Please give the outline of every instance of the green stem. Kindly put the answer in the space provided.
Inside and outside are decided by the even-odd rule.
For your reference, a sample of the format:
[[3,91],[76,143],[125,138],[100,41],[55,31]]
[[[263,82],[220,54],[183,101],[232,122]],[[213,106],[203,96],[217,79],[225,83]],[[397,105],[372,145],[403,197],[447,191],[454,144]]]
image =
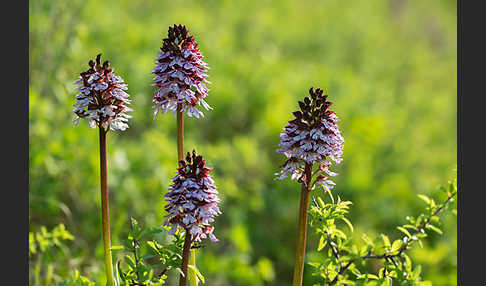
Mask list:
[[302,182],[301,194],[299,211],[298,232],[296,251],[296,255],[294,268],[293,281],[293,286],[301,286],[303,282],[304,262],[305,258],[307,229],[308,214],[307,210],[309,202],[310,192],[310,187],[309,189],[311,178],[312,168],[311,164],[306,163],[305,170],[306,182]]
[[102,225],[103,233],[104,252],[105,268],[106,268],[107,284],[109,286],[114,286],[113,267],[112,263],[110,231],[109,210],[108,186],[107,181],[107,163],[106,140],[106,135],[107,131],[100,126],[99,128],[100,154],[100,170],[101,192]]
[[[197,277],[196,272],[194,269],[190,268],[189,271],[189,280],[190,286],[196,286],[198,285],[198,281]],[[191,249],[190,260],[190,265],[196,267],[196,251],[195,249]]]

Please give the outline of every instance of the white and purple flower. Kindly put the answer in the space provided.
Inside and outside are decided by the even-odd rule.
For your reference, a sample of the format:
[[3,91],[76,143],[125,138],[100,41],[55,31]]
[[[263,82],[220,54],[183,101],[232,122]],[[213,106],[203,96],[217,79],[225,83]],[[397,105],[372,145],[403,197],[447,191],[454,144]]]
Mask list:
[[319,89],[314,90],[312,87],[309,91],[310,96],[299,102],[300,110],[293,113],[295,119],[290,121],[280,136],[280,142],[278,152],[284,154],[288,159],[281,167],[281,171],[276,174],[278,180],[282,180],[290,175],[292,179],[301,179],[304,175],[304,168],[306,163],[308,164],[319,163],[319,172],[324,172],[328,175],[319,175],[316,180],[316,185],[320,186],[324,186],[330,189],[336,184],[327,178],[330,176],[336,176],[337,174],[328,170],[331,165],[329,159],[338,165],[342,160],[344,140],[340,133],[337,123],[338,119],[334,112],[329,110],[332,102],[327,101],[327,95],[322,95],[323,91]]
[[159,112],[164,113],[171,109],[173,113],[177,112],[178,104],[181,105],[181,112],[186,112],[188,116],[198,118],[205,115],[196,106],[201,105],[207,110],[212,109],[204,100],[209,91],[205,84],[210,82],[206,80],[209,67],[202,59],[202,55],[193,37],[183,25],[176,25],[169,27],[168,34],[168,38],[163,39],[163,44],[156,60],[156,65],[152,73],[155,74],[153,86],[158,87],[153,97],[154,107],[154,118]]
[[126,113],[133,110],[127,106],[130,105],[129,94],[125,92],[127,86],[121,77],[114,74],[113,68],[110,68],[110,61],[105,61],[102,66],[100,63],[101,54],[98,54],[96,61],[90,60],[89,63],[90,68],[85,72],[80,73],[80,77],[75,83],[78,87],[79,94],[76,97],[77,101],[74,105],[73,111],[77,117],[73,120],[76,126],[81,118],[87,119],[90,127],[94,128],[99,126],[105,129],[118,130],[124,130],[129,127],[127,123],[131,116]]
[[171,180],[173,182],[165,196],[168,203],[164,208],[168,212],[167,219],[163,225],[172,226],[168,234],[174,234],[178,228],[188,231],[193,237],[194,241],[200,241],[205,238],[209,237],[211,241],[218,241],[213,233],[214,227],[210,224],[214,221],[214,217],[222,213],[217,206],[220,201],[216,187],[210,173],[211,168],[206,166],[206,162],[193,150],[192,155],[188,152],[185,160],[179,161],[179,167],[177,171],[177,175]]

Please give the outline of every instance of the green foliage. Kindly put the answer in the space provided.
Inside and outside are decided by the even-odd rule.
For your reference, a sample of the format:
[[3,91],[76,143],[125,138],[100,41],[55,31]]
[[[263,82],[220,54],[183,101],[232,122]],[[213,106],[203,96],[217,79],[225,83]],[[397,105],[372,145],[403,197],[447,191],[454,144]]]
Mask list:
[[[116,262],[116,269],[118,281],[118,285],[135,286],[151,286],[164,285],[167,278],[167,272],[172,269],[176,269],[178,272],[182,273],[180,268],[182,248],[184,241],[184,233],[176,232],[173,239],[170,244],[162,245],[155,239],[155,235],[162,232],[167,232],[168,228],[152,228],[142,229],[134,218],[130,218],[130,228],[123,246],[112,247],[112,250],[121,250],[126,253],[123,259]],[[196,268],[200,280],[204,282],[204,278]]]
[[30,285],[50,285],[55,278],[55,271],[57,267],[61,262],[57,260],[59,249],[61,253],[66,253],[66,246],[63,244],[67,241],[75,240],[73,236],[70,232],[66,230],[65,226],[61,222],[49,232],[45,226],[41,226],[39,231],[33,232],[29,232],[29,265],[30,269],[29,273]]
[[[424,195],[417,195],[426,203],[425,212],[416,217],[407,217],[408,223],[396,228],[406,236],[392,242],[387,235],[381,234],[373,240],[363,233],[362,238],[365,244],[358,244],[346,235],[344,231],[340,230],[336,222],[343,221],[353,230],[350,223],[346,218],[351,202],[338,200],[325,203],[319,196],[310,210],[311,222],[320,238],[317,251],[327,251],[327,255],[322,261],[309,263],[314,269],[314,275],[320,277],[324,285],[381,285],[385,286],[398,285],[431,285],[429,281],[422,281],[422,269],[420,265],[413,266],[412,260],[406,252],[416,240],[422,246],[422,240],[428,236],[428,230],[442,234],[439,224],[440,220],[439,213],[450,209],[457,194],[457,183],[455,179],[450,181],[448,189],[440,188],[446,194],[443,203],[436,204],[435,200]],[[375,273],[370,273],[366,264],[369,259],[381,260],[382,264]]]
[[50,232],[48,232],[46,226],[41,226],[40,231],[36,232],[29,232],[29,256],[37,253],[38,251],[43,252],[49,251],[54,246],[60,247],[64,239],[65,240],[73,240],[74,238],[71,233],[66,230],[64,224],[61,223],[57,226]]
[[[71,277],[74,268],[100,285],[105,285],[100,218],[98,133],[84,123],[73,129],[74,82],[89,60],[101,52],[128,84],[134,110],[129,130],[108,134],[108,157],[112,245],[122,245],[128,216],[134,216],[145,226],[161,226],[165,214],[163,197],[177,164],[175,117],[170,112],[153,120],[151,104],[153,61],[169,26],[175,23],[185,24],[193,32],[206,61],[211,68],[208,102],[214,109],[199,120],[187,119],[185,130],[186,146],[206,154],[221,196],[223,214],[215,220],[215,234],[221,241],[198,250],[197,265],[209,285],[287,285],[292,275],[298,214],[299,189],[290,181],[274,182],[273,177],[283,157],[276,153],[280,132],[310,86],[322,87],[332,99],[345,141],[343,163],[338,166],[334,193],[354,203],[348,218],[355,226],[354,235],[359,238],[363,227],[371,237],[387,232],[392,243],[400,233],[396,228],[405,215],[419,213],[423,203],[415,194],[430,195],[430,190],[450,177],[450,170],[456,161],[457,82],[456,1],[351,0],[347,1],[329,0],[163,1],[30,0],[29,5],[29,177],[30,231],[38,231],[43,224],[50,229],[61,220],[76,238],[66,249],[43,256],[44,266],[54,265],[53,280]],[[441,286],[456,286],[456,218],[444,217],[441,236],[432,231],[423,246],[410,250],[412,260],[421,265],[423,278]],[[305,267],[304,285],[318,284],[319,278],[312,276],[312,267]],[[163,246],[170,243],[166,232],[156,236]],[[318,237],[309,237],[308,245],[318,245]],[[307,258],[320,257],[322,252],[310,251]],[[122,260],[125,253],[114,251],[114,259]],[[33,272],[36,258],[32,255],[29,268]]]
[[85,277],[80,275],[79,271],[75,270],[73,275],[72,279],[58,283],[56,286],[95,286],[95,283]]

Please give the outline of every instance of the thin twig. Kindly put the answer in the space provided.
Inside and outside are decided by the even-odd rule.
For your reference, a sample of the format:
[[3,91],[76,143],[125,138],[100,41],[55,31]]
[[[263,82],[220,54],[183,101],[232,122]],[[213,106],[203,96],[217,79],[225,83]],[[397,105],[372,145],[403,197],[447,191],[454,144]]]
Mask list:
[[[386,254],[378,255],[369,253],[360,257],[349,261],[345,266],[341,266],[338,273],[335,277],[328,285],[332,285],[337,282],[338,277],[344,273],[356,260],[361,259],[391,259],[396,267],[398,267],[394,259],[396,257],[401,257],[402,253],[416,240],[408,239],[400,248],[397,253],[393,254]],[[451,195],[442,203],[440,207],[435,210],[433,214],[428,217],[426,221],[419,226],[418,228],[414,229],[415,233],[414,234],[421,232],[426,229],[426,226],[430,223],[431,219],[444,209],[447,204],[457,193],[457,192]],[[335,251],[332,245],[328,242],[333,250],[333,255]],[[337,255],[337,250],[335,256]]]

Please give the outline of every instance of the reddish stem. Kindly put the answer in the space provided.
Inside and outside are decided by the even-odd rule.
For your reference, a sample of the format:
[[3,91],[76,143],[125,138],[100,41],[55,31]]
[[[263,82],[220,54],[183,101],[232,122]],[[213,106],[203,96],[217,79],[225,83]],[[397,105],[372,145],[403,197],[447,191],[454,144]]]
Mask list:
[[296,251],[296,255],[294,268],[293,281],[293,286],[301,286],[303,281],[304,264],[306,248],[307,227],[308,215],[307,208],[308,208],[310,193],[310,186],[312,174],[312,164],[306,163],[305,168],[305,182],[302,182],[301,196],[300,201],[299,213],[298,232]]
[[107,131],[100,126],[99,129],[100,155],[100,172],[101,194],[102,227],[103,233],[104,256],[106,272],[108,286],[113,286],[114,284],[113,270],[111,250],[110,224],[109,215],[109,200],[107,178],[107,162],[106,139],[106,135]]
[[177,114],[177,143],[178,157],[178,161],[183,160],[184,160],[184,114],[182,110],[182,104],[178,103]]
[[179,286],[186,286],[187,277],[187,273],[189,258],[191,248],[192,240],[191,235],[188,229],[186,229],[186,233],[185,238],[183,249],[182,260],[181,271],[182,269],[183,274],[180,275]]

